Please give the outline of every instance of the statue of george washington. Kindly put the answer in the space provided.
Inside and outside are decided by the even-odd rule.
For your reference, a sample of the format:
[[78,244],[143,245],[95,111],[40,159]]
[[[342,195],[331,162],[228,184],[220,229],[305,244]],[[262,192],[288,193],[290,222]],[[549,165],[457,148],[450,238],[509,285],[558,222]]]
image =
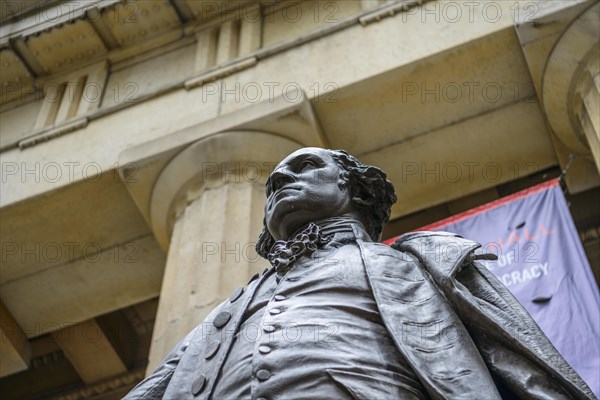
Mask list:
[[403,235],[391,248],[378,242],[396,195],[383,170],[365,165],[344,151],[304,148],[289,155],[276,168],[267,181],[264,227],[255,249],[273,266],[260,276],[255,274],[246,288],[239,288],[174,348],[157,369],[128,394],[127,399],[475,399],[594,399],[590,389],[558,353],[524,309],[478,259],[490,256],[475,252],[481,245],[446,232],[416,232]]

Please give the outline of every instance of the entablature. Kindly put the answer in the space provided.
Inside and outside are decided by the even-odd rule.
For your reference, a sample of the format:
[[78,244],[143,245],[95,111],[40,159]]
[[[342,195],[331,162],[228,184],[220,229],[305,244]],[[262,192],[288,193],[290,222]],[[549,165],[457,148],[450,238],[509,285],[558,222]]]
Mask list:
[[[83,3],[66,1],[30,11],[24,19],[6,24],[0,31],[0,63],[3,67],[1,77],[0,112],[4,113],[32,102],[41,102],[33,127],[10,128],[4,132],[0,145],[0,151],[31,146],[86,126],[89,121],[176,89],[189,90],[254,66],[263,59],[354,25],[364,25],[419,5],[424,0],[365,0],[360,2],[307,0],[299,1],[190,1],[105,0]],[[154,58],[160,64],[159,57],[181,50],[181,65],[176,72],[147,85],[151,90],[114,74]],[[94,75],[94,80],[63,79],[67,76],[86,78],[88,68],[103,65],[102,70]],[[95,91],[93,101],[86,108],[78,105]],[[187,60],[187,46],[195,46],[192,63]],[[74,96],[62,96],[66,87],[76,92]],[[29,106],[27,112],[30,117],[35,106]]]

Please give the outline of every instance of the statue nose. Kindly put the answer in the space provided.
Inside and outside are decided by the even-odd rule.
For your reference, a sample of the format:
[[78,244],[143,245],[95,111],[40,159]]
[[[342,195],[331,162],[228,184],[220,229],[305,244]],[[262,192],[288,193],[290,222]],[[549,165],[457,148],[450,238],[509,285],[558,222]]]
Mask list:
[[286,171],[281,170],[279,171],[274,171],[271,176],[271,180],[273,189],[274,192],[283,186],[289,183],[292,183],[296,181],[294,177]]

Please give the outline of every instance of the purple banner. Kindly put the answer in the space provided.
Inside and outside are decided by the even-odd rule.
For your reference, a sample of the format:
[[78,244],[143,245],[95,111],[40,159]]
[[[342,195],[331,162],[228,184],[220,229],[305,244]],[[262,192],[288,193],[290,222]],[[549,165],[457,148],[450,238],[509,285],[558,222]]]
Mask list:
[[502,281],[528,311],[561,354],[589,385],[596,395],[600,398],[600,298],[599,291],[576,230],[566,202],[557,180],[553,180],[428,226],[418,230],[441,230],[455,233],[483,244],[485,252],[497,254],[499,258],[497,262],[486,262],[486,266]]

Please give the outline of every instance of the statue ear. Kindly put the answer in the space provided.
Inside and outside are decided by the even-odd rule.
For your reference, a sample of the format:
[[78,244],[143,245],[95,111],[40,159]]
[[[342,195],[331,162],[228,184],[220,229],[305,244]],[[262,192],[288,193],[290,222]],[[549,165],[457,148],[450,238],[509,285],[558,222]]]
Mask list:
[[337,182],[339,189],[343,191],[348,187],[350,186],[350,175],[348,171],[343,171],[339,174]]

